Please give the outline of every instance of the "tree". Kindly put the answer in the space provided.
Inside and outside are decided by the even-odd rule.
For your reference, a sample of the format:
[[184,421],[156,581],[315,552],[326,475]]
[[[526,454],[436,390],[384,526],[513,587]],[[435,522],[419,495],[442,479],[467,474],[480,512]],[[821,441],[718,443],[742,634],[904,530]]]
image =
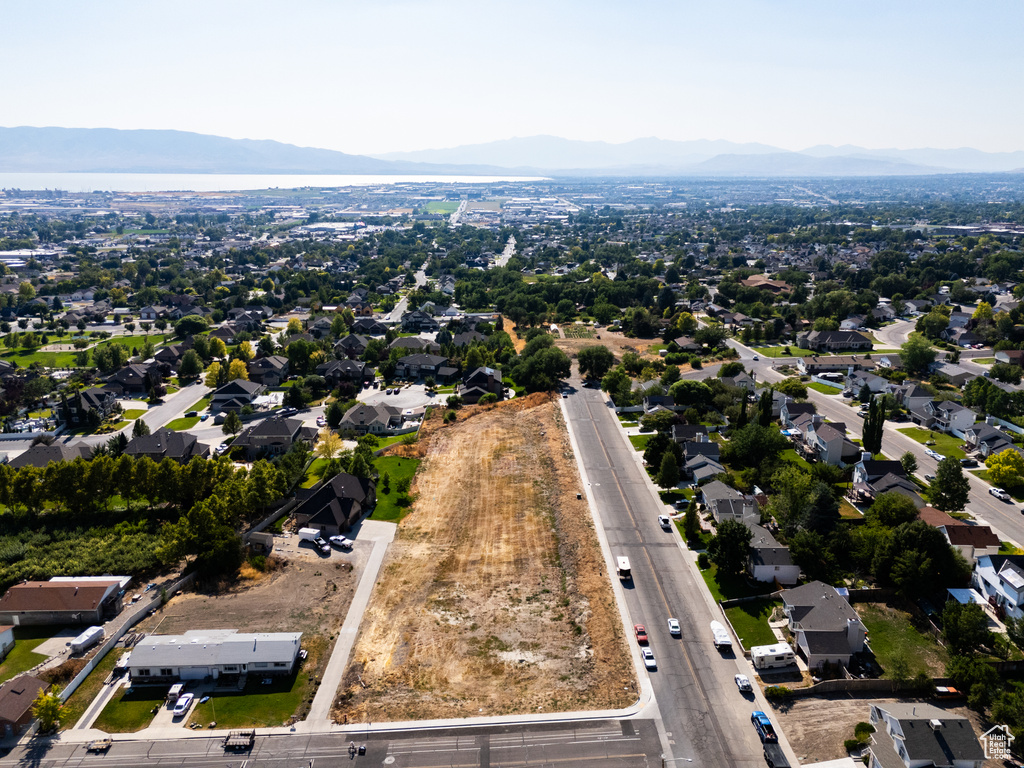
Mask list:
[[676,486],[679,481],[679,466],[676,457],[670,452],[666,451],[663,456],[657,478],[658,485],[664,488],[672,488]]
[[989,473],[989,479],[994,485],[1006,487],[1013,487],[1024,484],[1024,457],[1017,450],[1010,448],[996,454],[991,454],[986,458],[985,463]]
[[571,369],[571,361],[565,353],[553,346],[553,341],[550,336],[544,335],[533,338],[527,344],[511,371],[511,377],[518,384],[525,387],[528,392],[549,391],[557,387],[561,379],[570,375]]
[[801,571],[811,580],[819,580],[830,584],[835,578],[838,568],[835,556],[827,545],[826,538],[816,531],[800,530],[788,539],[788,543],[793,562],[800,567]]
[[226,435],[236,435],[241,431],[243,426],[240,417],[236,411],[229,411],[225,417],[222,427],[222,432]]
[[683,379],[671,385],[669,393],[676,405],[689,407],[704,408],[710,406],[715,394],[710,387],[703,382]]
[[212,336],[209,340],[208,352],[211,357],[222,359],[227,356],[227,350],[225,342],[220,337]]
[[798,400],[808,398],[807,386],[796,377],[792,377],[783,380],[775,385],[776,390],[788,396]]
[[150,429],[147,423],[141,418],[139,418],[134,421],[132,432],[133,439],[134,438],[151,434],[150,433]]
[[748,468],[764,464],[769,465],[775,461],[781,452],[789,447],[789,441],[774,427],[762,427],[757,424],[749,424],[743,428],[735,430],[722,448],[721,455],[725,463],[734,463]]
[[277,467],[265,460],[261,460],[254,463],[246,479],[246,501],[250,507],[265,510],[268,505],[281,498],[287,491],[287,483],[284,473]]
[[870,388],[867,383],[864,383],[858,393],[858,400],[863,403],[868,403],[872,398],[872,392]]
[[202,363],[198,355],[194,349],[188,349],[184,354],[180,363],[178,372],[179,378],[191,379],[197,377],[202,371]]
[[340,425],[345,412],[338,400],[333,400],[326,410],[325,416],[328,426],[332,429],[337,429]]
[[979,302],[975,311],[972,316],[972,319],[976,321],[993,321],[993,307],[986,301]]
[[980,646],[991,643],[991,634],[988,628],[988,618],[981,606],[974,603],[962,604],[956,601],[948,601],[942,612],[943,638],[954,655],[972,656]]
[[733,362],[724,363],[719,369],[718,374],[718,378],[730,378],[738,375],[744,372],[744,364],[740,361],[731,361]]
[[217,362],[212,362],[206,371],[204,384],[208,387],[215,388],[220,386],[220,377],[222,368],[221,364]]
[[892,491],[880,494],[876,497],[865,516],[868,522],[889,528],[893,528],[916,519],[918,515],[918,510],[911,499],[898,492]]
[[695,542],[699,541],[701,527],[695,501],[691,500],[687,508],[684,518],[683,524],[684,534],[688,542]]
[[767,427],[771,425],[773,419],[772,414],[774,397],[774,390],[770,388],[764,391],[760,398],[758,406],[758,424],[763,427]]
[[39,722],[39,730],[45,733],[54,730],[58,724],[63,704],[59,694],[53,691],[47,691],[41,690],[33,701],[32,714]]
[[[905,370],[911,373],[918,373],[926,371],[931,363],[935,361],[936,351],[929,341],[921,333],[910,333],[907,341],[900,348],[900,359]],[[942,315],[942,332],[949,320]]]
[[184,338],[197,335],[208,329],[208,323],[204,318],[194,315],[189,315],[182,318],[176,322],[174,327],[176,336],[180,338]]
[[319,439],[315,447],[314,452],[316,455],[329,461],[333,460],[339,456],[344,448],[343,441],[337,433],[331,430],[323,429],[319,435]]
[[236,348],[235,353],[239,359],[247,363],[252,361],[255,355],[251,342],[246,340],[239,343]]
[[578,362],[580,373],[584,377],[600,379],[604,377],[614,364],[614,356],[608,348],[602,345],[596,345],[582,348],[578,354]]
[[20,283],[18,291],[19,298],[24,302],[30,301],[35,298],[36,292],[31,283],[27,281],[24,281]]
[[870,403],[867,417],[865,419],[862,431],[862,441],[864,449],[873,454],[881,453],[881,449],[885,418],[884,407],[881,401],[875,397]]
[[702,345],[706,345],[713,350],[717,348],[723,344],[727,338],[727,334],[723,326],[716,324],[709,324],[695,331],[694,336],[695,342]]
[[968,502],[970,489],[969,482],[963,473],[962,468],[958,460],[952,457],[947,457],[939,462],[936,472],[936,478],[931,486],[929,497],[933,506],[945,512],[962,511]]
[[228,367],[228,380],[230,381],[238,379],[248,380],[248,369],[245,360],[237,359],[235,360],[231,360]]
[[732,575],[741,573],[746,567],[749,546],[752,536],[751,530],[743,523],[733,520],[726,520],[718,525],[717,534],[709,543],[708,552],[710,558],[718,567],[720,573]]
[[900,462],[904,470],[908,476],[917,471],[918,467],[918,462],[914,453],[910,451],[906,451],[900,458]]

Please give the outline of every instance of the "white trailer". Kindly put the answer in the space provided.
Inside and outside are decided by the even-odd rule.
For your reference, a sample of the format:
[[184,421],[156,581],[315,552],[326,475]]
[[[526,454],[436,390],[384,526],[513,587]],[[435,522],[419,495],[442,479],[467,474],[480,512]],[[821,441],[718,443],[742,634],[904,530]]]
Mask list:
[[713,636],[713,641],[716,648],[721,649],[731,649],[732,645],[731,637],[723,624],[717,621],[712,621],[710,624]]
[[75,638],[69,644],[72,653],[80,653],[101,640],[104,635],[104,629],[100,626],[92,626]]

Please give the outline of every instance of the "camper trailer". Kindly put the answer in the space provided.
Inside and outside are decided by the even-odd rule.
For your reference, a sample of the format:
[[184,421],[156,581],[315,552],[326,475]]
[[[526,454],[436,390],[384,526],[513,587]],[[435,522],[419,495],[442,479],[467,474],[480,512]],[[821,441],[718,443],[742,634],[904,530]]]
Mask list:
[[794,651],[788,643],[779,643],[772,645],[751,647],[751,659],[755,668],[760,669],[767,669],[783,667],[796,663]]

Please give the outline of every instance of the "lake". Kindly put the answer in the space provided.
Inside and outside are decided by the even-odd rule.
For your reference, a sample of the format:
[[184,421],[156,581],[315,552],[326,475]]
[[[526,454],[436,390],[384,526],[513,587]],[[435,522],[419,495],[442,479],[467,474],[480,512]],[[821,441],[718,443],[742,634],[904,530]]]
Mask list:
[[296,188],[303,187],[340,187],[414,183],[485,184],[503,182],[526,182],[543,180],[543,177],[490,176],[408,175],[266,174],[191,174],[99,173],[14,173],[0,172],[0,189],[41,190],[60,190],[68,192],[90,192],[94,191],[139,192],[184,191],[206,192]]

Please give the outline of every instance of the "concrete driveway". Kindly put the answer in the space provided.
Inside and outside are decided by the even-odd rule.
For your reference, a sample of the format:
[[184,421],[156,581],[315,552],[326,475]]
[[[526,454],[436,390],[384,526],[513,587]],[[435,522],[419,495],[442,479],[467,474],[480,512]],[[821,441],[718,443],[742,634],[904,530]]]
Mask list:
[[387,395],[386,390],[378,389],[363,389],[357,396],[358,400],[372,405],[385,404],[404,410],[418,408],[432,404],[443,404],[448,395],[428,395],[424,385],[419,383],[402,387],[398,394]]

